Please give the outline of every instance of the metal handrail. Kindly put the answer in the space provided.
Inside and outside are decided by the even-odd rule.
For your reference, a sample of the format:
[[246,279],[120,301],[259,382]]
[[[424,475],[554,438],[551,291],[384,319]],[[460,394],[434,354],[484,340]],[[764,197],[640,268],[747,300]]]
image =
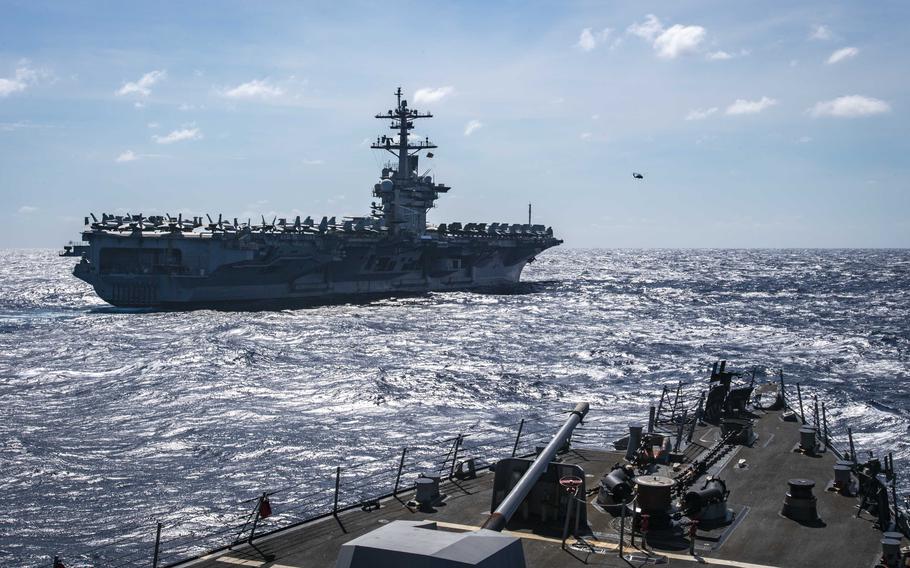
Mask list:
[[[365,502],[386,499],[415,489],[417,477],[428,471],[448,476],[454,474],[458,461],[470,456],[479,462],[477,467],[485,467],[502,457],[511,455],[516,440],[514,434],[506,435],[506,429],[516,424],[494,425],[489,439],[474,431],[470,436],[461,434],[427,444],[403,461],[400,448],[391,454],[361,460],[342,470],[341,489],[336,507],[334,489],[328,485],[327,475],[311,475],[295,483],[264,493],[269,496],[281,496],[272,517],[260,520],[255,536],[257,538],[361,506]],[[191,519],[161,524],[162,534],[136,538],[139,527],[130,528],[132,534],[71,555],[71,567],[84,565],[119,567],[148,566],[153,557],[157,558],[157,568],[167,568],[212,552],[229,548],[244,538],[237,537],[237,530],[243,527],[250,503],[260,499],[258,497],[237,502],[247,513],[230,515],[226,524],[208,529],[199,529],[197,520]],[[566,411],[541,414],[521,422],[541,425],[523,432],[520,441],[521,446],[538,443],[558,426],[552,419],[566,416]],[[315,485],[326,485],[303,493],[295,490]]]

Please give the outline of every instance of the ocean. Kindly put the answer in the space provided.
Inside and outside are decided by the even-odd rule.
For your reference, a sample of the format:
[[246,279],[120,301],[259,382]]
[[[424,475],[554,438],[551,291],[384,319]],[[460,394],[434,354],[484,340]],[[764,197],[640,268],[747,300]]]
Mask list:
[[292,492],[301,516],[311,510],[299,495],[328,490],[337,466],[385,473],[402,448],[443,443],[464,432],[480,441],[490,431],[509,438],[521,418],[547,419],[585,399],[598,414],[585,442],[608,444],[632,421],[640,422],[665,385],[691,395],[704,388],[710,364],[720,358],[764,381],[783,376],[826,404],[831,429],[840,437],[850,425],[858,448],[894,452],[902,489],[908,489],[910,448],[910,250],[589,250],[561,248],[547,251],[525,270],[522,284],[510,294],[440,293],[365,303],[268,312],[155,312],[111,308],[69,273],[75,261],[48,250],[0,250],[0,511],[0,567],[45,565],[58,553],[68,565],[150,565],[149,545],[157,520],[196,536],[221,529],[265,490],[285,489],[272,498],[276,510],[289,505]]

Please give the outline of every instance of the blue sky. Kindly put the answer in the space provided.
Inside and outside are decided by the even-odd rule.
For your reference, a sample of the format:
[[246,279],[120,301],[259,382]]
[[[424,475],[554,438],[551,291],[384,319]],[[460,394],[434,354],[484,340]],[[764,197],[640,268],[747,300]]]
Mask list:
[[[372,115],[391,106],[393,90],[401,84],[412,104],[437,115],[415,129],[441,146],[427,166],[454,189],[430,213],[430,221],[522,222],[531,200],[537,221],[551,226],[571,247],[910,247],[910,179],[908,125],[910,4],[899,2],[730,3],[726,2],[452,2],[154,2],[0,2],[0,247],[54,247],[77,236],[89,211],[204,214],[234,217],[367,214],[371,188],[385,159],[363,143],[386,131]],[[631,179],[633,170],[645,173],[643,182]]]

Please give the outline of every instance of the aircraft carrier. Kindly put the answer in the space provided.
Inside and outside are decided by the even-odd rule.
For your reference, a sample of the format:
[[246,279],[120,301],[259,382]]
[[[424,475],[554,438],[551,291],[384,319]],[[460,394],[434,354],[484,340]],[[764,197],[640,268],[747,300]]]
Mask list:
[[872,448],[857,448],[849,424],[829,425],[830,407],[772,370],[762,368],[758,384],[755,371],[736,371],[717,361],[705,383],[667,386],[642,420],[630,422],[626,435],[609,437],[602,413],[615,414],[616,409],[596,409],[586,403],[495,430],[499,438],[484,437],[478,429],[439,441],[435,448],[404,447],[384,458],[329,466],[290,487],[268,489],[217,517],[227,519],[223,527],[200,532],[191,519],[149,526],[140,543],[119,541],[82,555],[72,550],[55,558],[55,566],[138,566],[194,568],[260,567],[265,568],[466,568],[567,568],[585,565],[624,567],[707,565],[734,568],[903,568],[910,565],[910,548],[903,546],[910,531],[905,503],[899,502],[895,481],[898,476],[891,453],[873,455]]
[[370,147],[391,154],[398,160],[385,167],[373,189],[372,213],[363,217],[274,219],[257,221],[206,217],[128,214],[86,217],[82,240],[89,244],[72,273],[92,286],[100,298],[114,306],[167,308],[259,306],[330,302],[342,298],[504,287],[517,283],[524,267],[544,250],[562,243],[547,226],[531,223],[530,206],[528,223],[484,222],[451,222],[428,227],[426,217],[438,197],[452,189],[420,169],[420,152],[432,159],[436,144],[409,136],[416,120],[433,116],[409,107],[399,87],[396,107],[375,117],[389,121],[393,136],[380,135]]

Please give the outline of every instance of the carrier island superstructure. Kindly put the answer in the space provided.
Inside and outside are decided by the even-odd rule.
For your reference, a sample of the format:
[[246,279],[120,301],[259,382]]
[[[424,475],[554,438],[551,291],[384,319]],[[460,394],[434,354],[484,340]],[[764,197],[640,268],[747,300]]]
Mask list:
[[426,217],[439,195],[451,189],[419,170],[420,151],[432,158],[433,142],[409,136],[416,120],[433,116],[409,107],[399,87],[396,107],[375,117],[389,121],[394,135],[378,137],[370,148],[391,153],[398,161],[382,169],[380,181],[373,186],[372,214],[362,217],[303,219],[244,220],[204,217],[121,215],[104,214],[88,218],[81,238],[89,244],[73,274],[91,285],[102,299],[116,306],[169,308],[326,302],[340,298],[503,287],[517,283],[524,267],[544,250],[563,243],[544,225],[492,222],[427,224]]

